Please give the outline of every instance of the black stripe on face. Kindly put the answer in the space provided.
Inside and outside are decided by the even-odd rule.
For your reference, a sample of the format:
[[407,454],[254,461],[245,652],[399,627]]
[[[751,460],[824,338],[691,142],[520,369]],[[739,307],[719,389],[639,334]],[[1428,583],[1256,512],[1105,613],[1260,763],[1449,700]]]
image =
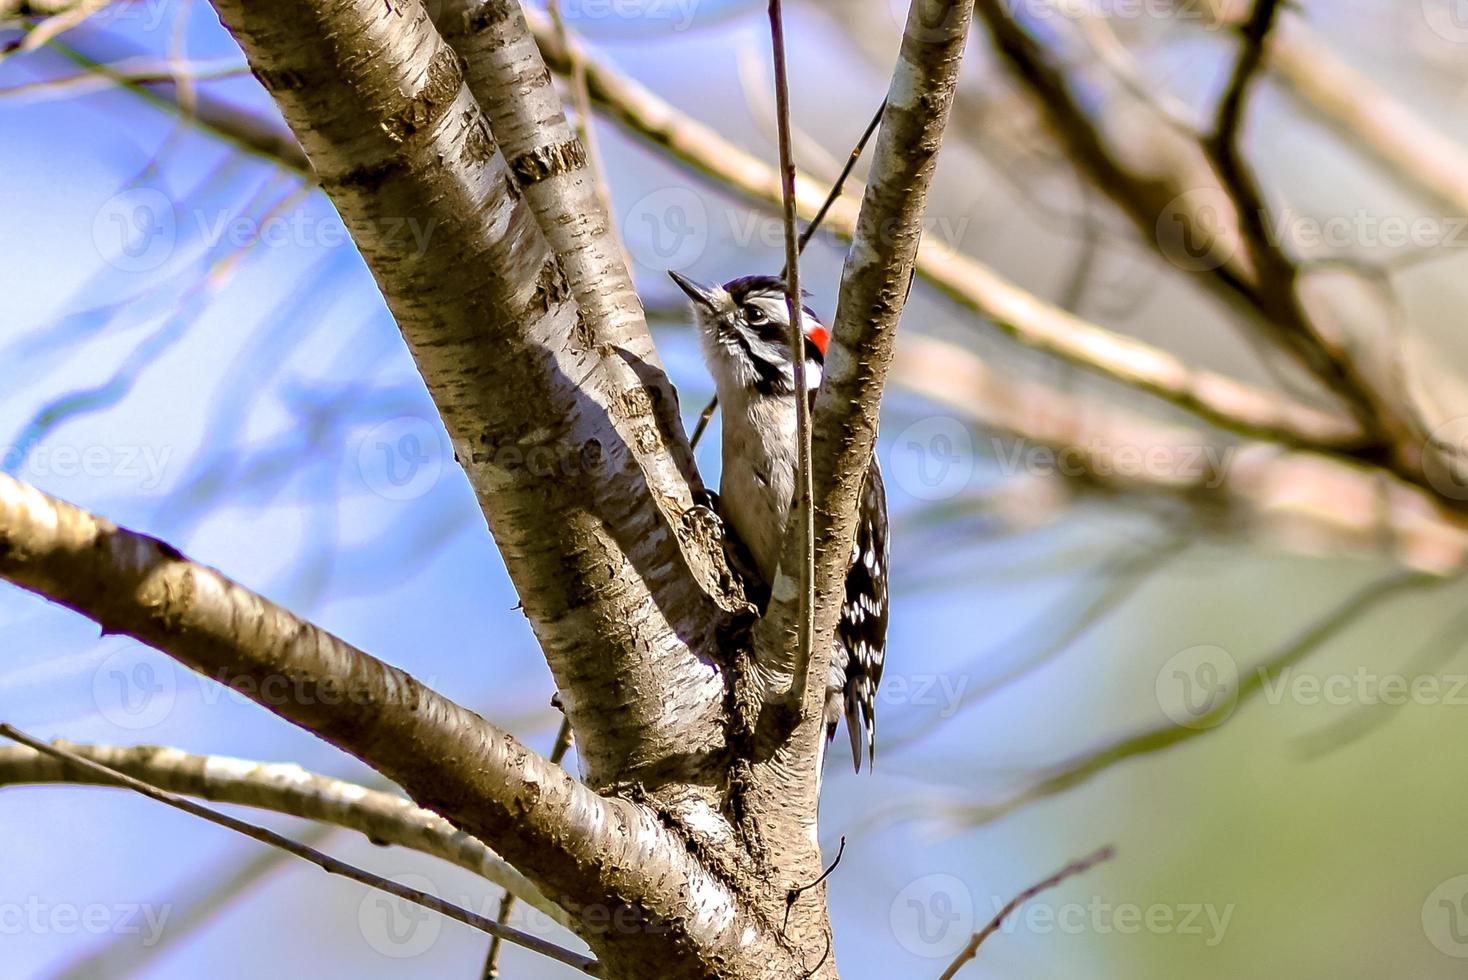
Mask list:
[[[748,276],[730,281],[723,286],[734,302],[737,320],[732,333],[756,371],[755,389],[763,395],[790,395],[795,390],[789,372],[790,348],[789,340],[790,330],[788,301],[783,280],[769,276]],[[824,354],[807,335],[802,346],[806,362],[823,365]],[[756,342],[777,349],[779,361],[772,363],[755,350]],[[821,321],[809,307],[802,307],[803,314],[814,324]]]
[[753,351],[747,341],[742,335],[742,331],[736,330],[736,334],[741,335],[741,341],[756,372],[754,388],[761,395],[789,395],[794,391],[791,375],[787,374],[784,363],[772,363]]

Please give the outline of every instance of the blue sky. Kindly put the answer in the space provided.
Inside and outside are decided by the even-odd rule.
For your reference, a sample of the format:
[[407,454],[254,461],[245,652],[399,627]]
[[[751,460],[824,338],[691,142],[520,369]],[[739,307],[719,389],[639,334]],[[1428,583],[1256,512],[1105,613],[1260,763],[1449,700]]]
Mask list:
[[[373,282],[324,196],[123,91],[33,93],[1,99],[0,182],[0,444],[7,470],[55,495],[171,542],[547,749],[555,731],[551,681],[446,436]],[[972,976],[1236,976],[1266,948],[1314,962],[1281,924],[1309,893],[1259,884],[1304,841],[1287,827],[1292,815],[1362,806],[1347,772],[1293,769],[1276,745],[1299,720],[1278,710],[1187,751],[1131,764],[1071,792],[973,830],[941,815],[944,802],[1004,794],[1033,771],[1114,733],[1157,721],[1157,667],[1179,650],[1216,643],[1246,663],[1378,570],[1374,566],[1253,555],[1200,539],[1137,596],[1139,609],[1100,623],[1022,681],[978,702],[977,692],[1025,661],[1040,636],[1062,631],[1107,562],[1163,540],[1155,522],[1103,505],[1024,534],[1004,534],[980,505],[1001,478],[991,440],[908,392],[890,395],[880,445],[894,511],[895,594],[886,691],[876,774],[828,770],[821,829],[831,855],[844,834],[849,847],[831,886],[837,956],[851,977],[935,976],[953,941],[1023,886],[1106,842],[1122,854],[986,947]],[[194,926],[187,910],[257,855],[259,845],[112,789],[19,788],[0,792],[0,975],[59,976],[99,949],[151,953],[138,968],[146,977],[471,974],[484,954],[482,937],[456,924],[404,919],[358,886],[285,862]],[[0,587],[0,717],[40,736],[112,743],[157,743],[370,779],[359,763],[152,651],[11,587]],[[657,15],[629,19],[589,0],[567,7],[578,29],[653,88],[771,159],[774,151],[740,88],[738,60],[763,55],[765,21],[759,4],[657,5]],[[599,132],[619,220],[650,306],[674,301],[655,234],[669,201],[687,203],[699,234],[671,260],[705,280],[779,268],[779,245],[752,234],[754,214],[601,123]],[[798,9],[791,20],[797,122],[833,148],[855,137],[885,86],[837,41],[830,21]],[[192,62],[229,65],[240,55],[207,6],[148,3],[81,28],[63,40],[97,58],[164,53],[177,34]],[[994,259],[1044,250],[997,233],[1019,222],[1004,189],[971,182],[973,160],[944,158],[942,216],[975,222],[966,247]],[[339,855],[493,912],[494,890],[456,870],[335,833],[324,844]],[[655,335],[690,424],[711,388],[685,326],[662,325]],[[1387,962],[1442,964],[1412,942],[1417,896],[1437,866],[1412,856],[1422,879],[1400,884],[1399,927],[1378,945]],[[1116,906],[1210,909],[1221,937],[1172,927],[1137,936],[1113,916]],[[817,311],[831,312],[842,253],[826,243],[810,252],[802,274]],[[75,72],[62,54],[47,49],[0,65],[0,87],[14,87]],[[971,323],[919,286],[904,328],[954,336]],[[1366,630],[1362,648],[1393,649],[1437,612],[1411,605]],[[1392,771],[1393,794],[1457,806],[1460,793],[1430,776]],[[265,115],[274,112],[252,78],[209,82],[209,90]],[[566,970],[509,950],[507,976],[563,976]],[[1044,371],[987,337],[974,341],[1006,371]],[[127,239],[146,247],[120,251],[118,231],[141,213],[156,223]],[[707,479],[717,473],[716,429],[698,452]],[[1389,857],[1360,855],[1362,876],[1385,875]],[[1435,714],[1408,730],[1430,739],[1447,720]],[[1338,922],[1356,907],[1340,895],[1324,906]],[[935,501],[930,466],[953,464]],[[257,815],[265,823],[300,835],[300,823]],[[1389,741],[1354,763],[1391,758]],[[1043,280],[1049,269],[1016,268],[1012,275]],[[934,523],[934,502],[960,515]]]

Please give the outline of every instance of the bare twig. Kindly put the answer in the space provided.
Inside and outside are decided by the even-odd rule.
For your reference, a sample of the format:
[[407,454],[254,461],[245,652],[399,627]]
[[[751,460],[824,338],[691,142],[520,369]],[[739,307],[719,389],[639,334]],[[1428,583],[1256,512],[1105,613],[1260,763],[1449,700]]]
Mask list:
[[[401,795],[314,773],[294,764],[261,762],[215,755],[198,755],[163,746],[114,746],[57,742],[70,753],[141,780],[161,790],[213,802],[257,808],[358,832],[374,843],[404,847],[447,861],[518,895],[559,924],[570,927],[571,917],[482,842],[460,831],[442,817],[417,806]],[[93,781],[96,773],[62,763],[25,747],[0,748],[0,786]]]
[[13,53],[24,53],[37,50],[67,31],[81,23],[93,14],[109,5],[113,0],[78,0],[80,1],[49,16],[32,27],[23,38],[0,49],[0,63]]
[[[1400,700],[1384,697],[1380,700],[1360,704],[1339,719],[1298,739],[1301,753],[1305,758],[1316,758],[1343,748],[1362,738],[1394,716],[1409,700],[1404,697]],[[1421,678],[1431,676],[1442,662],[1461,651],[1468,642],[1468,607],[1458,611],[1433,631],[1421,644],[1405,666],[1406,683],[1415,687]]]
[[834,872],[839,865],[843,857],[846,844],[846,836],[842,835],[837,854],[829,866],[814,880],[804,885],[790,889],[786,896],[786,909],[782,933],[788,924],[790,910],[802,894],[819,886]]
[[[193,874],[194,885],[185,892],[177,889],[176,914],[169,916],[167,927],[152,945],[138,944],[136,934],[116,929],[97,947],[85,947],[49,976],[51,980],[93,980],[101,976],[125,977],[149,975],[148,966],[190,941],[197,933],[214,925],[232,904],[240,900],[261,882],[291,860],[291,855],[275,849],[252,849],[244,860],[200,869]],[[322,847],[337,829],[329,825],[313,824],[301,830],[301,841],[311,847]]]
[[1054,888],[1070,878],[1085,873],[1097,865],[1113,858],[1115,854],[1114,846],[1107,845],[1089,856],[1072,862],[1053,875],[1022,891],[1003,907],[984,928],[975,933],[965,947],[944,971],[938,980],[951,980],[965,964],[974,959],[981,945],[1002,926],[1004,920],[1023,904],[1045,891]]
[[185,113],[176,86],[161,88],[155,84],[134,81],[59,41],[52,41],[50,48],[84,69],[137,96],[152,107],[174,114],[191,125],[246,152],[263,158],[314,183],[317,175],[299,143],[288,130],[283,130],[271,120],[253,115],[227,100],[205,94],[199,98],[191,113]]
[[0,735],[90,772],[99,778],[133,790],[152,799],[294,855],[327,871],[390,894],[536,952],[581,971],[595,975],[597,961],[518,930],[500,924],[484,916],[444,901],[426,892],[398,883],[337,859],[270,830],[213,810],[187,799],[162,791],[147,783],[116,771],[70,751],[34,738],[5,723],[0,723]]
[[879,126],[887,104],[885,97],[854,146],[824,201],[800,236],[797,251],[802,253],[825,219],[831,208],[843,195],[846,182],[849,178],[872,136]]
[[[549,759],[554,764],[560,764],[571,743],[572,734],[569,719],[563,717]],[[482,980],[496,980],[499,974],[498,962],[503,940],[497,935],[492,937],[482,972]],[[516,903],[516,893],[510,889],[506,888],[498,909],[496,921],[503,925],[507,923]]]
[[571,55],[571,77],[572,97],[576,112],[575,130],[584,147],[602,205],[607,214],[611,213],[610,191],[601,160],[599,146],[595,138],[591,101],[586,79],[585,61],[580,55],[581,47],[572,42],[572,36],[563,16],[560,0],[548,0],[547,9],[559,42]]
[[790,704],[803,705],[811,666],[814,641],[814,579],[815,537],[812,488],[810,399],[807,394],[803,301],[799,283],[799,249],[796,227],[796,173],[791,148],[789,95],[784,36],[780,0],[770,0],[768,10],[772,37],[786,260],[784,274],[796,408],[797,469],[795,499],[787,526],[787,539],[793,536],[798,542],[797,548],[785,547],[785,553],[796,557],[796,613],[797,645],[790,691]]

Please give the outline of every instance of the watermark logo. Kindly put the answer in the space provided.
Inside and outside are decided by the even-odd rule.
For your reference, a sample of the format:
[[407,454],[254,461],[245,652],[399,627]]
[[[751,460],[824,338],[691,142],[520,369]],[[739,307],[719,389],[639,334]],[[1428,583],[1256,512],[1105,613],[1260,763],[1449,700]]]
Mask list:
[[889,911],[889,921],[894,935],[901,946],[909,952],[925,958],[952,958],[964,947],[974,930],[974,901],[971,892],[962,880],[950,874],[937,873],[924,876],[908,884],[894,898]]
[[563,0],[563,10],[567,18],[584,29],[597,22],[616,20],[668,25],[668,29],[674,32],[686,31],[692,25],[700,0]]
[[1421,0],[1422,13],[1425,21],[1432,32],[1441,38],[1450,42],[1460,44],[1468,44],[1468,0]]
[[923,0],[909,4],[904,0],[888,0],[887,8],[898,31],[917,41],[940,44],[953,39],[960,27],[961,5]]
[[[427,952],[436,942],[441,928],[442,918],[439,914],[406,899],[371,888],[364,894],[358,908],[358,928],[369,946],[385,956],[396,959],[412,958]],[[405,873],[391,876],[391,881],[440,898],[432,882],[422,874]]]
[[[1032,900],[1001,922],[998,931],[1004,934],[1023,932],[1038,936],[1065,935],[1173,935],[1199,938],[1210,949],[1223,942],[1236,908],[1232,903],[1221,906],[1211,903],[1158,903],[1112,902],[1094,894],[1088,900],[1053,903],[1042,900]],[[990,896],[991,908],[984,912],[997,917],[1008,901],[1001,896]]]
[[32,482],[43,482],[52,478],[65,479],[80,478],[126,480],[141,492],[154,492],[163,485],[172,455],[172,448],[140,445],[92,445],[84,446],[33,443],[29,446],[0,447],[0,464],[6,472],[22,476]]
[[937,708],[937,718],[946,719],[956,714],[961,707],[971,679],[968,674],[945,674],[923,673],[909,674],[886,672],[883,676],[883,682],[876,694],[877,704],[918,708]]
[[710,221],[705,203],[697,193],[686,187],[672,187],[654,191],[635,202],[628,211],[622,223],[623,238],[635,261],[648,269],[681,271],[690,267],[703,255],[708,243]]
[[900,432],[892,444],[887,469],[895,483],[914,498],[930,502],[950,499],[967,489],[973,476],[975,465],[973,442],[968,427],[958,419],[942,416],[932,416],[915,421]]
[[0,936],[35,935],[136,935],[142,947],[152,947],[158,943],[172,910],[172,904],[155,905],[147,903],[90,903],[83,905],[68,903],[47,903],[33,896],[22,902],[0,901]]
[[1234,227],[1234,208],[1221,188],[1209,187],[1190,190],[1173,199],[1158,216],[1154,232],[1159,250],[1169,262],[1185,272],[1203,272],[1218,269],[1233,259],[1239,246]]
[[119,728],[127,730],[140,730],[160,724],[170,715],[176,702],[177,678],[170,665],[158,663],[155,655],[135,647],[128,647],[114,652],[103,660],[92,676],[92,692],[94,704],[105,719]]
[[178,222],[172,201],[156,188],[136,187],[114,195],[105,202],[94,217],[92,232],[93,242],[103,260],[118,270],[126,272],[145,272],[157,269],[171,256],[177,240]]
[[1239,683],[1238,666],[1233,657],[1220,646],[1198,645],[1178,652],[1168,659],[1157,674],[1155,688],[1157,702],[1166,716],[1178,726],[1194,729],[1206,729],[1220,724],[1230,716],[1237,703]]
[[1462,959],[1468,959],[1468,875],[1460,875],[1442,882],[1428,895],[1421,909],[1421,917],[1424,934],[1434,947],[1447,956]]
[[403,416],[379,424],[366,433],[358,447],[357,459],[359,472],[367,486],[378,495],[390,500],[403,501],[419,498],[429,492],[437,483],[443,471],[445,452],[439,432],[429,421],[413,416]]
[[1457,500],[1468,500],[1468,416],[1460,416],[1436,426],[1427,439],[1426,451],[1423,456],[1424,473],[1432,487],[1444,496]]

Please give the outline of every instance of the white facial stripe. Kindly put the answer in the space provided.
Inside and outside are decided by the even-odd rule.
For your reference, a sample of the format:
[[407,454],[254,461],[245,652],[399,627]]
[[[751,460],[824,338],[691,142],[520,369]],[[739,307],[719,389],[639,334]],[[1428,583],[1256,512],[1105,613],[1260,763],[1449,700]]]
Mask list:
[[[784,295],[761,293],[747,301],[748,305],[752,305],[762,309],[772,321],[789,324],[787,300]],[[802,329],[808,334],[813,328],[822,325],[802,307],[800,312],[802,323]]]
[[764,311],[771,321],[789,324],[787,303],[784,296],[762,293],[748,300],[748,304]]

